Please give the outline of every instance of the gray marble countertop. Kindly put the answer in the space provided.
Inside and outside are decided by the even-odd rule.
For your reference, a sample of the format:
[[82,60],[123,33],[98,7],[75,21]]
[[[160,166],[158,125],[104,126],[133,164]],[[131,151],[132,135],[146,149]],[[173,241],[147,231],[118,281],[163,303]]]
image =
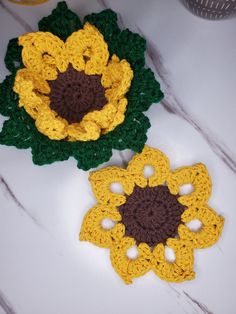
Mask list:
[[[195,263],[196,279],[182,284],[169,284],[159,279],[151,272],[136,280],[129,286],[125,286],[111,267],[108,250],[78,241],[78,234],[83,217],[89,208],[95,203],[88,180],[88,173],[77,170],[75,161],[71,159],[67,161],[43,167],[33,165],[30,150],[18,150],[13,147],[0,146],[0,314],[65,314],[132,313],[139,314],[196,313],[232,314],[236,313],[235,285],[236,275],[235,259],[236,219],[235,199],[236,185],[236,40],[236,19],[213,22],[201,19],[188,12],[179,1],[167,0],[118,0],[69,0],[68,5],[82,17],[91,12],[96,12],[108,7],[118,12],[120,17],[120,25],[139,33],[146,37],[148,44],[146,59],[161,84],[166,96],[162,103],[151,108],[147,113],[152,125],[148,133],[148,145],[161,149],[169,157],[173,168],[198,162],[205,163],[212,177],[213,183],[213,192],[209,203],[217,212],[225,217],[225,225],[222,236],[218,243],[209,249],[195,250]],[[42,17],[49,14],[57,1],[52,0],[42,5],[35,7],[20,6],[0,0],[0,80],[7,74],[3,61],[7,44],[10,39],[26,32],[37,29],[37,21]],[[132,155],[128,150],[121,153],[115,152],[111,160],[106,165],[120,165]],[[0,117],[0,129],[4,119]]]

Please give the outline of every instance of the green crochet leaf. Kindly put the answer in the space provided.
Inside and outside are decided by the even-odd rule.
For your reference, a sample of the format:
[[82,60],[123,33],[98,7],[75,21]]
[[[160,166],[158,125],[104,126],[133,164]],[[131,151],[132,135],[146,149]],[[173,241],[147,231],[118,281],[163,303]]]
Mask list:
[[108,9],[98,13],[93,13],[84,17],[84,23],[88,22],[98,28],[98,29],[103,35],[105,40],[108,44],[108,47],[114,39],[120,32],[120,30],[117,23],[117,14],[113,11],[109,9]]
[[140,112],[128,114],[127,113],[124,123],[118,126],[115,130],[111,132],[106,135],[111,142],[114,149],[123,150],[129,148],[136,152],[140,152],[143,148],[147,139],[146,133],[148,129],[151,126],[148,118],[144,114]]
[[19,97],[18,96],[13,90],[13,86],[15,77],[15,75],[10,75],[5,78],[5,79],[0,85],[0,114],[1,114],[8,117],[15,113],[15,109],[16,111],[18,108]]
[[40,32],[41,31],[47,31],[52,33],[60,38],[65,41],[67,37],[71,35],[74,31],[76,31],[81,28],[82,28],[82,25],[80,19],[75,13],[68,9],[66,2],[63,1],[58,3],[56,8],[52,11],[52,14],[48,16],[41,19],[38,24]]
[[128,102],[128,106],[127,113],[137,111],[143,112],[148,110],[150,106],[154,103],[160,102],[164,96],[164,95],[160,89],[160,84],[156,80],[153,72],[149,69],[141,68],[136,68],[138,69],[134,69],[134,78],[133,78],[130,90],[127,95]]
[[32,120],[23,109],[19,111],[16,111],[14,116],[13,116],[8,120],[4,122],[2,130],[0,133],[0,144],[6,145],[9,146],[14,146],[20,149],[25,149],[31,147],[32,143],[35,139],[34,127],[32,124]]
[[133,67],[136,66],[144,66],[145,62],[145,58],[144,54],[146,49],[146,43],[145,39],[141,37],[141,36],[126,29],[121,32],[118,36],[114,38],[109,48],[110,48],[110,52],[116,54],[121,59],[126,59]]
[[14,38],[10,40],[7,47],[7,51],[4,60],[6,67],[10,72],[15,73],[18,69],[24,67],[21,56],[22,51],[22,47],[18,45],[18,38]]
[[72,154],[74,158],[78,161],[77,166],[82,169],[86,171],[92,168],[94,168],[105,162],[106,162],[111,158],[112,154],[112,148],[110,144],[110,142],[103,138],[101,138],[97,141],[81,142],[76,142],[72,143],[73,148],[73,152]]
[[34,142],[32,146],[32,156],[33,162],[37,165],[41,165],[50,164],[56,161],[63,161],[68,159],[71,155],[71,151],[69,143],[62,141],[55,141],[51,140],[43,135],[38,133],[38,135]]

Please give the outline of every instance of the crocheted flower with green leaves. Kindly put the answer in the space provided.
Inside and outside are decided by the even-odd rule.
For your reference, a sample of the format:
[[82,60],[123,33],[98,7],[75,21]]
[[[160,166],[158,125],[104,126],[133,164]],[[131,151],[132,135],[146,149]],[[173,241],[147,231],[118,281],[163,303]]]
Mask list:
[[112,155],[112,149],[123,150],[128,148],[138,152],[142,150],[147,139],[146,133],[150,125],[148,118],[143,114],[152,104],[160,101],[163,97],[160,87],[151,70],[144,67],[146,42],[142,37],[127,30],[120,30],[117,24],[117,14],[111,10],[105,10],[99,13],[94,13],[86,16],[83,25],[77,15],[69,10],[65,2],[60,2],[50,15],[39,21],[39,32],[31,33],[10,40],[6,53],[5,62],[7,69],[12,73],[0,84],[0,112],[3,116],[10,117],[4,123],[0,136],[0,143],[22,149],[31,148],[34,164],[42,165],[65,160],[72,156],[76,159],[78,168],[85,170],[96,167],[102,163],[108,161]]

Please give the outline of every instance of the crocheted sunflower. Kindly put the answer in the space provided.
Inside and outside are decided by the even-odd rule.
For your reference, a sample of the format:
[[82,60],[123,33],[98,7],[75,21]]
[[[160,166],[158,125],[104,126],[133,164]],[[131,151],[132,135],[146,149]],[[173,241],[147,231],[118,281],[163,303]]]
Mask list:
[[[135,155],[129,163],[127,169],[115,167],[108,167],[90,174],[90,180],[93,190],[98,202],[85,216],[80,233],[80,240],[89,241],[100,247],[110,248],[110,256],[113,267],[127,285],[131,283],[133,278],[141,276],[151,270],[162,279],[171,282],[180,282],[194,278],[195,274],[193,269],[194,259],[193,250],[197,248],[205,248],[214,244],[220,236],[224,222],[223,218],[207,205],[211,192],[211,181],[205,166],[199,163],[193,166],[184,167],[171,171],[167,157],[160,151],[146,146],[140,154]],[[111,191],[110,187],[113,182],[118,182],[123,186],[124,194],[118,194]],[[190,184],[194,187],[192,193],[180,195],[180,187],[185,184]],[[194,220],[198,220],[202,223],[200,229],[193,231],[187,224]],[[138,255],[134,258],[130,258],[126,252],[135,245],[137,246]],[[175,260],[171,261],[166,259],[166,246],[174,251]],[[144,174],[145,165],[151,165],[154,171],[148,179]],[[114,224],[108,228],[102,224],[106,218],[111,220]]]
[[142,150],[147,138],[146,133],[150,125],[148,118],[143,114],[152,104],[160,101],[163,96],[160,86],[151,70],[144,67],[145,61],[144,54],[146,45],[144,38],[127,30],[120,30],[117,24],[117,16],[112,10],[107,10],[86,16],[82,25],[78,16],[69,10],[65,2],[60,2],[50,16],[43,18],[39,23],[39,31],[22,35],[18,38],[12,39],[9,43],[5,59],[6,67],[11,73],[0,86],[0,113],[9,118],[4,124],[0,137],[0,144],[12,145],[18,148],[32,148],[33,163],[40,165],[49,164],[53,162],[66,160],[72,155],[78,162],[78,167],[87,170],[109,160],[112,154],[112,149],[122,150],[128,148],[138,152]]

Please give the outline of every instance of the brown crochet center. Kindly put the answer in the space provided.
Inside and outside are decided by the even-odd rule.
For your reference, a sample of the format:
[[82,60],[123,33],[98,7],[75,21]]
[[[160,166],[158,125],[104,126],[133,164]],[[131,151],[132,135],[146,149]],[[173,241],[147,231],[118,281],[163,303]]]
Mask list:
[[70,123],[76,123],[80,122],[87,113],[96,110],[101,110],[108,101],[105,96],[105,88],[101,84],[101,75],[88,75],[83,72],[85,71],[77,71],[70,65],[67,70],[63,73],[59,73],[57,79],[52,81],[47,82],[50,84],[51,91],[49,95],[50,99],[50,106],[52,110],[56,111],[59,116],[65,119]]
[[142,188],[136,186],[132,194],[127,196],[125,204],[120,206],[119,209],[122,218],[121,222],[125,225],[125,231],[126,235],[134,238],[137,244],[144,242],[146,243],[152,248],[159,243],[165,244],[167,239],[176,237],[178,227],[181,222],[181,216],[185,209],[183,205],[178,202],[178,195],[172,195],[167,186],[148,187]]

